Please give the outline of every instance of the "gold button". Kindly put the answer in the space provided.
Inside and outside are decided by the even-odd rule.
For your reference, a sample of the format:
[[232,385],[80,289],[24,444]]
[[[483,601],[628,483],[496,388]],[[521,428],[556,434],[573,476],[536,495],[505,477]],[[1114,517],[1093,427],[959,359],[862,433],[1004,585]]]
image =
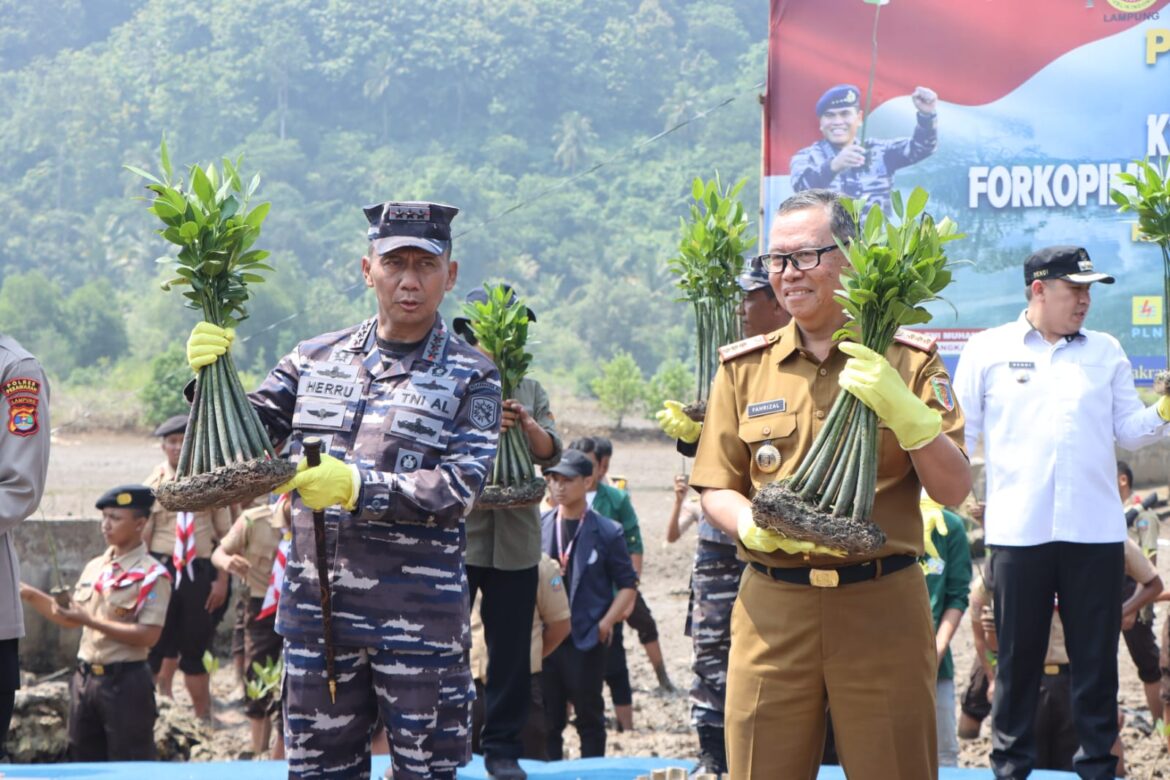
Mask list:
[[819,374],[822,376],[826,376],[828,372],[827,373],[827,369],[823,368],[823,367],[819,369]]
[[770,427],[765,426],[761,431],[762,435],[766,435],[764,436],[770,435],[771,430]]
[[822,410],[817,410],[815,414],[816,418],[819,419],[823,419],[825,416],[825,412]]

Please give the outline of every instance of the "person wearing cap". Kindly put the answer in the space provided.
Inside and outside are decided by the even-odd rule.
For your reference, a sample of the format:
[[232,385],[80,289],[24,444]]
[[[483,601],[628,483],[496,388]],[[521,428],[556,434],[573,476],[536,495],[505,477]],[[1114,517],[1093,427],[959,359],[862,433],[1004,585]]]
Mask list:
[[44,371],[36,358],[8,335],[0,334],[0,391],[6,413],[0,435],[0,762],[8,759],[5,745],[15,702],[15,695],[20,686],[19,639],[25,635],[24,618],[19,592],[19,561],[14,540],[14,532],[23,521],[37,509],[44,491],[50,450],[49,387]]
[[[250,398],[274,443],[288,443],[299,472],[277,492],[293,491],[291,545],[277,613],[276,631],[284,638],[284,729],[290,776],[369,777],[370,740],[380,713],[387,729],[394,778],[451,778],[470,758],[470,704],[475,693],[466,654],[470,645],[468,581],[464,566],[466,519],[492,469],[502,417],[499,374],[490,360],[450,332],[437,309],[458,278],[458,264],[452,257],[451,222],[459,209],[438,203],[392,201],[366,207],[368,251],[361,261],[362,278],[377,300],[377,314],[357,325],[302,341],[280,361]],[[335,649],[336,704],[327,685],[313,512],[323,511],[332,606],[332,644]],[[191,366],[207,365],[231,347],[230,334],[203,322],[187,341]],[[310,468],[301,456],[308,435],[323,440],[321,464]]]
[[543,680],[548,728],[548,757],[555,762],[564,758],[563,732],[567,723],[566,706],[573,704],[582,758],[605,755],[606,736],[602,690],[606,663],[606,648],[613,639],[614,628],[631,608],[635,599],[637,578],[620,525],[590,509],[586,496],[595,465],[582,451],[567,449],[556,466],[543,469],[556,507],[541,516],[542,548],[560,564],[571,612],[571,636],[544,660]]
[[141,535],[155,501],[151,489],[144,485],[124,485],[112,489],[100,497],[95,506],[102,511],[101,532],[109,548],[84,566],[67,607],[33,586],[21,584],[21,597],[47,619],[66,628],[82,627],[77,667],[70,680],[70,700],[67,733],[68,759],[74,762],[157,761],[153,731],[157,713],[153,681],[147,662],[148,649],[160,639],[171,593],[170,573],[148,553]]
[[878,203],[884,212],[892,215],[891,193],[895,171],[919,162],[932,154],[937,147],[937,93],[919,85],[910,96],[917,113],[917,120],[911,137],[892,139],[865,139],[864,144],[856,138],[864,120],[860,89],[851,84],[841,84],[828,89],[817,102],[816,109],[822,139],[796,152],[790,163],[790,179],[793,192],[816,188],[831,188],[851,197]]
[[[531,683],[530,654],[525,651],[528,646],[529,617],[536,606],[540,557],[540,516],[537,505],[500,509],[475,509],[468,515],[466,565],[473,610],[478,594],[482,594],[480,613],[488,652],[483,725],[479,741],[487,771],[498,780],[527,777],[517,762],[524,752],[522,733],[528,720]],[[545,389],[532,377],[524,377],[516,388],[514,397],[504,400],[500,433],[519,424],[535,464],[547,468],[556,464],[563,448]],[[491,359],[478,343],[468,318],[456,316],[452,324],[455,332]],[[466,294],[465,302],[487,302],[486,289],[478,288]],[[516,295],[506,284],[510,305],[516,301]],[[533,311],[526,307],[529,324],[537,321]]]
[[1118,690],[1117,646],[1122,619],[1125,520],[1116,482],[1115,445],[1132,451],[1166,436],[1170,396],[1146,408],[1136,394],[1130,361],[1114,336],[1084,328],[1094,283],[1114,283],[1114,277],[1096,270],[1086,249],[1076,246],[1049,246],[1030,254],[1024,265],[1026,308],[1015,321],[975,334],[966,345],[956,368],[955,393],[967,416],[966,443],[970,449],[983,440],[987,486],[984,526],[993,571],[996,626],[1000,650],[993,704],[991,765],[997,777],[1025,777],[1036,761],[1033,721],[1052,602],[1057,597],[1072,669],[1073,713],[1081,749],[1074,764],[1082,778],[1113,778],[1117,759],[1109,753],[1118,733],[1116,702]]
[[[961,445],[963,418],[950,393],[949,379],[934,342],[915,333],[899,332],[884,356],[833,336],[847,321],[834,296],[848,262],[837,243],[848,243],[857,229],[836,192],[809,189],[784,200],[773,219],[764,264],[778,297],[793,319],[786,327],[722,348],[690,484],[701,491],[701,505],[708,520],[739,541],[739,553],[747,562],[731,617],[731,642],[724,713],[728,766],[732,777],[813,777],[823,755],[827,704],[831,700],[837,751],[849,778],[929,778],[938,774],[934,697],[938,663],[924,574],[917,561],[924,551],[924,526],[918,503],[922,489],[942,505],[958,504],[970,490],[972,475]],[[885,532],[886,542],[875,554],[840,555],[825,549],[806,550],[798,541],[754,524],[750,500],[766,485],[794,474],[840,392],[850,392],[873,410],[879,422],[876,455],[876,494],[870,519]]]
[[[227,507],[195,512],[172,512],[155,502],[143,532],[143,540],[150,554],[165,566],[174,584],[162,636],[150,650],[149,663],[160,694],[172,699],[175,670],[181,671],[196,717],[207,720],[211,717],[210,676],[203,664],[203,654],[210,649],[215,628],[227,607],[230,585],[228,573],[215,570],[210,558],[215,545],[228,533],[233,521],[233,511]],[[165,457],[145,479],[145,484],[154,489],[175,478],[188,420],[187,415],[176,415],[161,423],[154,431]]]

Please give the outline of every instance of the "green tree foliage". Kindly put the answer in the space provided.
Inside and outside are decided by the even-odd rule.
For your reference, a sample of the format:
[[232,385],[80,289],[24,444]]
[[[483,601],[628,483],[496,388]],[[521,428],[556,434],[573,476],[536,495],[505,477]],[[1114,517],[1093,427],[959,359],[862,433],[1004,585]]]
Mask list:
[[684,399],[693,386],[693,372],[679,358],[670,358],[659,365],[658,369],[645,384],[644,400],[646,417],[654,420],[654,414],[662,408],[664,401]]
[[188,413],[190,407],[183,395],[183,389],[192,377],[183,346],[177,344],[151,361],[150,380],[140,391],[139,397],[143,410],[143,422],[147,425],[154,426],[174,415]]
[[128,346],[128,340],[124,318],[119,308],[119,303],[110,282],[105,279],[96,279],[88,282],[74,290],[63,303],[64,323],[68,326],[69,338],[76,348],[75,367],[88,367],[103,359],[115,360],[125,354]]
[[592,381],[592,389],[599,401],[602,408],[613,417],[615,428],[621,428],[625,416],[634,410],[645,395],[645,381],[642,373],[635,360],[629,353],[619,349],[615,353],[612,359],[601,365],[601,375]]
[[[745,203],[758,202],[759,106],[755,98],[766,61],[767,14],[749,0],[449,0],[428,4],[295,0],[178,4],[164,0],[0,0],[0,214],[0,325],[25,342],[60,380],[83,367],[66,304],[81,281],[110,283],[100,316],[123,319],[128,345],[110,359],[144,364],[185,334],[195,318],[164,304],[155,259],[169,250],[130,195],[149,194],[122,163],[152,169],[159,137],[166,136],[175,160],[245,157],[248,169],[264,172],[263,197],[272,204],[263,239],[278,275],[256,291],[233,351],[247,372],[260,375],[302,338],[351,325],[375,312],[360,275],[366,227],[360,206],[390,198],[439,200],[460,206],[453,252],[461,267],[453,299],[489,280],[512,282],[540,316],[532,332],[533,369],[555,376],[576,375],[622,347],[647,373],[669,358],[686,356],[678,341],[693,330],[690,311],[676,302],[667,267],[694,178],[718,169],[728,181],[749,180],[739,197]],[[738,100],[644,146],[636,145],[734,95]]]

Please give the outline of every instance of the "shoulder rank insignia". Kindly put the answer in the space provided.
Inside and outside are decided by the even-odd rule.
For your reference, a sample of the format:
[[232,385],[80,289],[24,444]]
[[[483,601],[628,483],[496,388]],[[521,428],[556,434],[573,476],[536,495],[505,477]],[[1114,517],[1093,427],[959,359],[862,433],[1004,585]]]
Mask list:
[[718,352],[720,357],[720,361],[724,362],[753,352],[768,346],[769,342],[767,338],[763,335],[758,335],[719,347]]
[[925,334],[905,328],[898,328],[894,335],[894,341],[902,344],[928,353],[934,351],[936,344],[935,339]]

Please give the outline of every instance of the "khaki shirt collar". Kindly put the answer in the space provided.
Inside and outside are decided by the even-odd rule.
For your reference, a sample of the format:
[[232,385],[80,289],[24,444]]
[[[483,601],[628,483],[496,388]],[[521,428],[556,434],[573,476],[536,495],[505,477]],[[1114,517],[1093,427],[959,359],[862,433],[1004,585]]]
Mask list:
[[112,546],[108,547],[103,561],[107,565],[111,563],[117,564],[123,570],[128,570],[141,559],[142,556],[146,555],[145,543],[139,543],[137,546],[120,556],[115,556],[115,548]]

